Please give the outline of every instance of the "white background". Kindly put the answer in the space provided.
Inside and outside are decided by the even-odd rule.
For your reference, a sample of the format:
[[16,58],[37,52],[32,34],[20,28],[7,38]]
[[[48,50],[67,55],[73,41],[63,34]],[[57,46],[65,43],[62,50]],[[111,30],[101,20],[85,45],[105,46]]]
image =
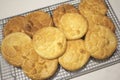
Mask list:
[[[15,15],[19,14],[33,10],[43,7],[57,3],[65,1],[68,1],[66,0],[0,0],[0,19],[1,19]],[[119,63],[115,65],[112,65],[112,66],[102,69],[101,69],[97,71],[92,72],[88,74],[86,74],[82,76],[71,79],[72,80],[120,80],[120,63]],[[109,0],[116,14],[119,19],[120,22],[120,0]]]

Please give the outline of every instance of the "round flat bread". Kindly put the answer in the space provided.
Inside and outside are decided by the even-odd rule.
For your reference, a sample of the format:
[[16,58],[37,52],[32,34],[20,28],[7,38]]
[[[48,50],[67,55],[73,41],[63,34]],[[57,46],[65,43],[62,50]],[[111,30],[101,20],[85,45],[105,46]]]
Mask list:
[[24,27],[28,27],[32,25],[27,21],[27,19],[25,17],[21,16],[17,16],[15,17],[14,17],[8,20],[8,21],[3,28],[3,32],[4,36],[8,36],[7,35],[12,33],[15,32],[24,32]]
[[59,6],[53,11],[53,20],[56,27],[58,27],[58,25],[59,21],[63,14],[64,15],[66,13],[78,13],[78,11],[73,5],[67,4],[63,4]]
[[93,15],[87,18],[89,25],[89,29],[93,29],[93,27],[95,24],[100,25],[102,25],[108,28],[114,32],[115,32],[115,26],[111,19],[108,17],[103,15],[93,14]]
[[53,24],[52,18],[51,17],[48,13],[41,11],[36,11],[34,12],[29,13],[31,14],[26,15],[26,17],[31,24],[33,26],[27,27],[25,27],[25,32],[30,35],[33,35],[37,30],[42,28],[45,27],[52,26]]
[[33,45],[36,52],[42,57],[48,59],[53,59],[58,57],[62,55],[64,52],[66,48],[66,38],[62,32],[58,29],[54,27],[47,27],[43,28],[39,30],[34,34],[33,39]]
[[64,54],[64,56],[63,54],[60,58],[59,56],[59,59],[58,59],[61,66],[67,70],[71,71],[75,71],[81,68],[88,62],[90,55],[90,54],[86,51],[84,41],[80,39],[80,40],[67,41],[67,48]]
[[31,43],[32,41],[30,37],[24,33],[18,32],[14,32],[16,33],[12,33],[5,37],[2,42],[1,49],[3,57],[11,64],[15,66],[20,67],[24,59],[22,56],[23,56],[23,54],[27,53],[24,51],[23,50],[24,47],[26,50],[26,45],[32,44]]
[[68,13],[64,14],[61,18],[59,23],[59,27],[64,33],[67,39],[72,40],[73,39],[77,39],[83,37],[87,31],[88,25],[87,20],[81,15],[77,13]]
[[56,71],[58,67],[58,60],[57,59],[51,60],[44,59],[39,56],[32,47],[29,46],[29,53],[28,54],[24,56],[25,60],[22,65],[22,68],[25,74],[30,78],[34,80],[44,80],[52,76]]
[[106,15],[107,13],[107,9],[108,9],[104,1],[105,0],[82,0],[79,5],[79,9],[80,13],[86,17],[89,16],[91,16],[91,14],[99,14]]
[[95,25],[94,28],[95,29],[93,29],[86,34],[85,41],[87,51],[90,52],[91,56],[97,59],[103,59],[107,58],[111,56],[115,50],[117,46],[117,39],[115,35],[110,29],[100,25]]

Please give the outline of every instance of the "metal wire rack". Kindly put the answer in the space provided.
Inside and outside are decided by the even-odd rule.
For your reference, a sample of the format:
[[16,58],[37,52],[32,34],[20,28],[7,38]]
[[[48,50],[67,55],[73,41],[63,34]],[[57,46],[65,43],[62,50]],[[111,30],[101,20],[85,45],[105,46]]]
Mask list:
[[[112,8],[108,0],[105,0],[106,3],[108,7],[108,11],[107,16],[109,16],[112,20],[114,23],[116,27],[116,29],[115,33],[118,39],[118,45],[116,50],[112,56],[112,57],[109,58],[105,60],[98,60],[91,58],[87,64],[81,69],[77,71],[73,72],[68,71],[64,70],[60,65],[55,75],[48,80],[65,80],[75,77],[80,76],[84,74],[86,74],[90,72],[92,72],[99,69],[110,66],[111,65],[115,64],[119,62],[120,62],[120,33],[119,35],[120,31],[120,23],[118,19],[115,14],[115,13]],[[0,80],[32,80],[30,79],[25,75],[21,69],[22,68],[18,68],[8,64],[4,59],[0,53]],[[64,3],[71,4],[75,6],[76,8],[80,2],[80,0],[70,0],[65,2],[64,2],[48,6],[43,8],[37,9],[38,10],[42,10],[49,13],[50,14],[52,14],[52,11],[58,6]],[[0,20],[0,45],[3,37],[2,34],[2,30],[4,25],[8,20],[8,19],[12,17],[10,17]],[[21,14],[18,15],[25,15],[32,12],[33,11],[29,11],[29,12]],[[34,11],[36,11],[35,9]],[[16,14],[15,16],[17,16]]]

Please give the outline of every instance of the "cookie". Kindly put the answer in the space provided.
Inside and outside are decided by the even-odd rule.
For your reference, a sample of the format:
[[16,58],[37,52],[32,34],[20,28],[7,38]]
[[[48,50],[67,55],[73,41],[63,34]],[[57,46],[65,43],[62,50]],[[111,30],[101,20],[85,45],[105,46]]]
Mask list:
[[111,56],[115,50],[117,46],[117,39],[115,35],[110,29],[100,25],[94,25],[94,29],[93,29],[87,33],[85,39],[85,43],[87,51],[91,54],[91,56],[97,59],[105,59]]
[[11,64],[15,66],[20,67],[22,63],[24,60],[23,56],[22,58],[23,54],[27,53],[24,51],[23,50],[24,47],[26,50],[26,45],[32,44],[31,43],[32,41],[30,37],[24,33],[20,32],[14,32],[16,33],[12,33],[5,37],[2,42],[1,49],[3,57]]
[[24,32],[24,27],[28,27],[31,26],[31,25],[24,16],[18,16],[14,17],[8,20],[8,21],[3,28],[3,35],[6,36],[9,34],[13,33],[14,32]]
[[108,28],[114,32],[115,32],[115,26],[111,19],[108,17],[103,15],[93,14],[92,16],[87,18],[89,25],[89,29],[92,29],[94,24],[101,25],[102,25]]
[[34,12],[29,13],[31,14],[26,15],[26,17],[28,20],[32,25],[32,27],[26,27],[26,31],[24,31],[30,35],[33,35],[37,30],[43,28],[43,27],[52,26],[53,24],[52,18],[51,17],[48,13],[41,11],[36,11]]
[[79,40],[77,40],[67,41],[67,48],[64,54],[63,56],[62,54],[61,58],[60,56],[58,60],[61,66],[67,70],[71,71],[75,71],[81,68],[88,62],[90,55],[86,50],[85,48],[85,44],[83,40],[81,39]]
[[58,27],[58,23],[60,19],[62,16],[63,15],[66,13],[78,13],[78,11],[73,5],[67,4],[63,4],[59,6],[53,11],[53,20],[56,27]]
[[59,22],[59,29],[61,29],[64,33],[67,39],[70,40],[77,39],[83,37],[87,31],[88,25],[87,20],[81,15],[77,13],[68,13],[64,14],[61,18]]
[[51,60],[44,59],[39,56],[32,47],[29,48],[29,52],[25,57],[24,55],[25,60],[22,65],[22,69],[25,74],[30,78],[33,80],[45,80],[50,77],[54,75],[58,67],[58,60],[57,59]]
[[47,27],[43,28],[39,30],[34,34],[33,39],[33,45],[36,52],[42,57],[46,59],[53,59],[58,57],[62,55],[64,52],[66,48],[66,38],[62,32],[58,29],[54,27]]
[[107,13],[107,9],[108,9],[104,1],[105,0],[82,0],[79,5],[79,9],[80,13],[86,17],[89,16],[91,16],[91,14],[99,14],[106,15]]

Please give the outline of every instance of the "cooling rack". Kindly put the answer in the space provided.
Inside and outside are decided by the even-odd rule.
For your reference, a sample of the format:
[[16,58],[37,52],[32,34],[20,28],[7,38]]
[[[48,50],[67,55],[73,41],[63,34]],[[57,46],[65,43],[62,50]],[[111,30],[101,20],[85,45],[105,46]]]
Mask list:
[[[110,4],[108,0],[105,0],[106,3],[108,7],[108,11],[107,16],[109,16],[111,18],[115,25],[116,29],[115,33],[118,39],[118,45],[116,50],[112,56],[112,57],[109,58],[105,60],[98,60],[91,58],[90,59],[88,63],[81,69],[77,71],[73,72],[68,71],[64,70],[60,65],[57,71],[54,76],[53,76],[48,80],[66,80],[79,76],[92,72],[96,70],[98,70],[102,68],[107,67],[120,62],[120,33],[119,35],[120,31],[120,23],[117,17]],[[0,79],[3,80],[32,80],[30,79],[25,75],[21,69],[8,64],[4,59],[0,53]],[[64,2],[48,6],[43,8],[37,9],[38,10],[42,10],[49,13],[50,14],[52,14],[52,11],[58,6],[64,3],[70,4],[74,5],[77,9],[77,7],[80,2],[80,0],[70,0],[65,2]],[[2,30],[4,25],[8,20],[8,19],[12,17],[8,17],[8,18],[1,19],[0,22],[0,45],[3,37],[2,34]],[[21,14],[18,15],[25,15],[32,12],[33,11],[29,11],[29,12]],[[32,10],[35,11],[37,10]],[[17,16],[16,14],[15,16]]]

